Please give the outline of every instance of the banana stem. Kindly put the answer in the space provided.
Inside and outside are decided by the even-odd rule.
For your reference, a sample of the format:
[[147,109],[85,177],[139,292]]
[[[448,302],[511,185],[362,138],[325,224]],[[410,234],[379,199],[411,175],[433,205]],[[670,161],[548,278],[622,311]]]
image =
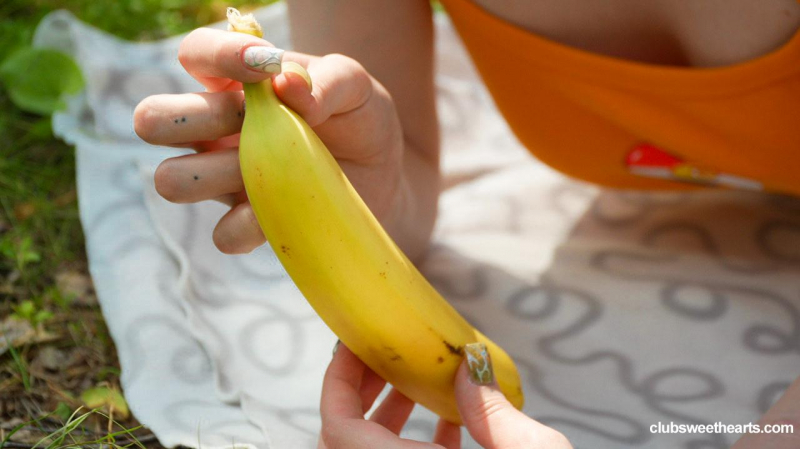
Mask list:
[[231,7],[227,7],[228,30],[253,35],[260,38],[263,38],[263,31],[260,25],[257,21],[252,13],[243,15],[236,9]]

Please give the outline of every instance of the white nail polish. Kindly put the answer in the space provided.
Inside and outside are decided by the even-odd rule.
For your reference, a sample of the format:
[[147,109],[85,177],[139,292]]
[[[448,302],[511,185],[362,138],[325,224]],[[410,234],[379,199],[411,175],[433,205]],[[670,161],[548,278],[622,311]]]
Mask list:
[[281,66],[282,58],[284,54],[284,50],[272,47],[262,46],[251,46],[245,49],[243,57],[243,62],[248,69],[261,72],[276,74],[281,72]]

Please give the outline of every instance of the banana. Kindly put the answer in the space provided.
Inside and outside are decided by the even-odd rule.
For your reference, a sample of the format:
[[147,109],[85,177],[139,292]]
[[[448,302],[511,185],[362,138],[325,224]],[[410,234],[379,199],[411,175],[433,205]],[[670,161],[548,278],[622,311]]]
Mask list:
[[[474,342],[485,342],[491,356],[499,388],[516,408],[523,407],[523,395],[518,372],[509,355],[472,326],[437,293],[386,233],[352,186],[324,144],[302,118],[280,101],[274,92],[271,79],[244,86],[246,111],[240,139],[239,156],[246,191],[260,226],[275,253],[298,288],[330,329],[368,366],[407,397],[453,423],[462,424],[454,396],[454,375],[464,356],[463,345]],[[253,15],[242,16],[229,7],[229,29],[262,37]]]

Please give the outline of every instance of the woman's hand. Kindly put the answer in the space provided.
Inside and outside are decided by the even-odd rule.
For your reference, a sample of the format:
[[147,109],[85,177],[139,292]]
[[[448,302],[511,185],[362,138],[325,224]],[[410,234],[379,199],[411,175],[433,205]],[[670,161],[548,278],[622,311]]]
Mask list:
[[[178,203],[190,203],[212,199],[224,202],[233,208],[218,221],[213,237],[216,246],[224,253],[246,253],[263,244],[265,240],[245,194],[238,161],[238,138],[246,111],[241,83],[251,83],[268,79],[273,75],[244,62],[271,45],[265,40],[244,34],[201,28],[190,33],[181,44],[178,57],[184,68],[206,88],[206,92],[174,95],[157,95],[146,98],[137,107],[134,114],[134,130],[144,140],[153,144],[196,149],[198,153],[164,160],[155,173],[156,190],[167,200]],[[404,138],[393,101],[385,88],[352,59],[339,55],[316,57],[287,51],[283,60],[296,62],[307,69],[314,83],[311,90],[303,77],[296,72],[285,72],[274,77],[272,82],[278,96],[309,123],[337,159],[353,185],[379,220],[391,230],[395,216],[402,215],[408,189],[403,171]]]
[[[389,449],[460,448],[460,428],[455,425],[440,419],[432,444],[403,439],[397,436],[405,424],[414,406],[413,402],[393,389],[367,420],[365,415],[386,383],[343,345],[339,344],[324,379],[321,403],[322,430],[318,448],[333,449],[359,449],[376,448]],[[474,439],[485,448],[494,449],[524,448],[529,449],[572,449],[571,445],[562,434],[533,420],[514,408],[497,388],[492,375],[483,377],[483,381],[473,380],[469,367],[480,364],[480,355],[477,362],[473,357],[462,363],[456,375],[455,384],[456,399],[463,423]]]

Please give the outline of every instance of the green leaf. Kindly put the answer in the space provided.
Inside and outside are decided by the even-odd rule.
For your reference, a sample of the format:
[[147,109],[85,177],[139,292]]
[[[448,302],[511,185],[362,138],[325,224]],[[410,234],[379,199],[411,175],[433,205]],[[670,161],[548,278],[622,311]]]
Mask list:
[[37,252],[33,251],[27,251],[23,253],[21,253],[21,259],[24,263],[33,262],[38,262],[41,260],[41,256]]
[[109,367],[104,367],[99,370],[95,376],[97,380],[103,380],[110,376],[114,376],[118,377],[121,375],[121,371],[119,368],[108,366]]
[[37,262],[41,260],[40,254],[33,249],[33,241],[31,236],[24,236],[20,242],[18,248],[17,253],[18,269],[23,270],[28,263]]
[[29,300],[25,300],[17,306],[14,307],[12,306],[15,312],[15,315],[22,319],[27,320],[31,320],[35,313],[35,306],[33,302]]
[[93,409],[103,407],[107,409],[113,408],[116,414],[124,418],[129,417],[129,412],[127,404],[124,398],[120,392],[114,389],[107,387],[97,387],[84,391],[81,395],[81,399],[88,407]]
[[0,79],[5,85],[11,99],[20,109],[30,112],[47,115],[65,107],[65,103],[61,100],[63,94],[75,94],[83,88],[84,83],[82,75],[78,66],[68,55],[54,50],[44,49],[25,48],[17,51],[0,64]]
[[59,402],[55,409],[53,413],[54,414],[59,417],[62,421],[66,421],[71,417],[72,411],[68,405],[63,402]]
[[48,320],[52,318],[53,318],[54,314],[52,312],[45,310],[41,310],[37,312],[33,318],[33,322],[36,324],[43,323]]

